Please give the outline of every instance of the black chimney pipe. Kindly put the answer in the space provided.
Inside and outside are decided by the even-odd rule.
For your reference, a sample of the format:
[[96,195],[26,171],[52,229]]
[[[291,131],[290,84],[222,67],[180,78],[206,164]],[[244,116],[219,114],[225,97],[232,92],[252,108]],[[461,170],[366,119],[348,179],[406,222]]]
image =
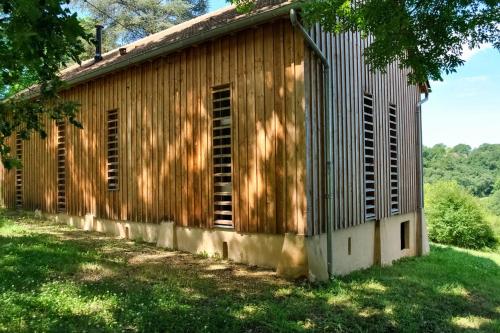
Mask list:
[[96,31],[96,50],[94,60],[95,58],[95,62],[97,62],[103,59],[102,56],[102,34],[103,26],[101,25],[95,25]]

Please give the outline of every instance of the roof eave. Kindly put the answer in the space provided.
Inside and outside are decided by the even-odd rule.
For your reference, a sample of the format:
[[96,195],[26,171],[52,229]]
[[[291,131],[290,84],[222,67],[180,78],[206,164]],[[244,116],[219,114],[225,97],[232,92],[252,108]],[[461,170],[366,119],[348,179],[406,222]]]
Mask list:
[[286,15],[291,8],[297,7],[297,3],[289,3],[289,4],[255,14],[251,14],[240,19],[230,22],[226,24],[171,43],[155,47],[136,54],[130,57],[112,63],[108,65],[97,68],[64,80],[68,86],[73,86],[116,71],[157,57],[166,55],[184,48],[240,30],[256,25],[261,24],[278,17]]

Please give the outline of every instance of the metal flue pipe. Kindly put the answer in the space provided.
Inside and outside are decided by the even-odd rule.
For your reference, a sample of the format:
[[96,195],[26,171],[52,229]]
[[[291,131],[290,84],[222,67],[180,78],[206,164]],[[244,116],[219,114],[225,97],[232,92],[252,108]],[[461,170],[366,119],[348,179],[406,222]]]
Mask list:
[[95,26],[96,30],[95,43],[96,49],[94,58],[95,62],[101,61],[103,59],[102,54],[102,34],[103,26],[101,25],[97,25]]

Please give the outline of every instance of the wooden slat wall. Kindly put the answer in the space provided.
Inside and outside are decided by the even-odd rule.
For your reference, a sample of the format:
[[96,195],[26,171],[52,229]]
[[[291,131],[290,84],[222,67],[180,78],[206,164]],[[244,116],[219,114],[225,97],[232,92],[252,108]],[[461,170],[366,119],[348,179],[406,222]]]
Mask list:
[[[335,171],[334,206],[334,229],[342,229],[364,223],[363,146],[363,137],[362,100],[364,92],[372,94],[374,99],[376,179],[376,219],[382,219],[391,215],[390,206],[390,174],[388,116],[390,102],[397,106],[398,127],[401,214],[416,211],[418,198],[417,187],[416,151],[417,144],[415,111],[419,96],[418,87],[408,85],[406,79],[406,71],[400,70],[397,64],[389,65],[386,74],[371,72],[363,59],[363,52],[370,40],[363,40],[358,33],[347,33],[336,36],[323,32],[319,26],[314,26],[309,33],[330,61],[330,73],[335,90],[330,97],[330,102],[336,108],[334,136],[334,167]],[[306,67],[309,71],[305,79],[307,104],[306,109],[307,120],[306,127],[310,132],[308,139],[308,157],[310,172],[308,179],[308,201],[310,205],[308,234],[317,234],[325,230],[324,208],[318,204],[324,196],[325,188],[316,184],[325,184],[326,164],[321,160],[323,153],[324,128],[321,124],[323,119],[321,78],[322,72],[320,62],[311,51],[306,51]]]
[[[42,120],[45,125],[48,136],[46,140],[41,139],[38,135],[33,135],[29,142],[22,142],[22,162],[24,167],[22,175],[22,197],[23,208],[32,210],[39,209],[46,211],[55,212],[56,194],[56,163],[55,159],[56,149],[56,132],[55,123]],[[8,170],[4,169],[0,187],[2,192],[2,197],[0,200],[4,203],[6,207],[15,208],[16,204],[15,194],[15,179],[16,169]],[[12,148],[11,152],[15,153],[15,134],[7,140],[7,144]],[[44,191],[40,191],[43,187]]]
[[[65,98],[81,103],[80,119],[85,127],[83,131],[67,125],[66,189],[68,215],[82,215],[89,213],[104,218],[157,223],[167,219],[176,221],[179,225],[208,228],[213,225],[212,166],[212,105],[211,101],[212,87],[230,83],[232,100],[233,146],[233,198],[234,224],[237,231],[274,233],[295,232],[304,234],[306,229],[305,170],[305,141],[304,42],[302,36],[293,30],[287,19],[273,22],[153,60],[72,88],[63,94]],[[25,208],[39,208],[52,213],[56,213],[56,127],[51,122],[47,141],[34,138],[25,143]],[[106,188],[106,111],[117,108],[119,113],[120,154],[119,159],[119,191],[110,192]],[[6,203],[13,208],[13,172],[6,172]]]

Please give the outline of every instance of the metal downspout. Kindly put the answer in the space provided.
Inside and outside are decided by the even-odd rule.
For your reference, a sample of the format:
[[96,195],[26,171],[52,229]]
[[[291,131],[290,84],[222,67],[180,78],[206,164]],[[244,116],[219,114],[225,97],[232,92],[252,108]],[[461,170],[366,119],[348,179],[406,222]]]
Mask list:
[[423,255],[423,235],[424,221],[423,216],[424,202],[424,198],[423,163],[423,151],[422,128],[422,105],[429,100],[429,93],[427,90],[425,93],[425,98],[421,100],[417,103],[417,108],[416,112],[418,143],[417,163],[418,175],[418,189],[419,193],[418,204],[418,218],[419,226],[418,233],[419,243],[417,249],[419,255]]
[[333,174],[333,128],[332,123],[334,119],[330,102],[330,73],[329,75],[330,66],[327,58],[315,42],[309,35],[306,29],[300,23],[297,16],[296,10],[292,8],[290,11],[290,19],[292,26],[297,28],[300,31],[311,50],[320,58],[323,66],[323,81],[324,94],[323,92],[326,117],[326,127],[327,133],[326,138],[327,154],[326,152],[327,172],[327,191],[326,195],[327,209],[326,227],[327,239],[327,263],[328,275],[332,277],[332,236],[333,206],[332,202],[333,198],[332,192],[334,187],[332,183],[334,179]]

